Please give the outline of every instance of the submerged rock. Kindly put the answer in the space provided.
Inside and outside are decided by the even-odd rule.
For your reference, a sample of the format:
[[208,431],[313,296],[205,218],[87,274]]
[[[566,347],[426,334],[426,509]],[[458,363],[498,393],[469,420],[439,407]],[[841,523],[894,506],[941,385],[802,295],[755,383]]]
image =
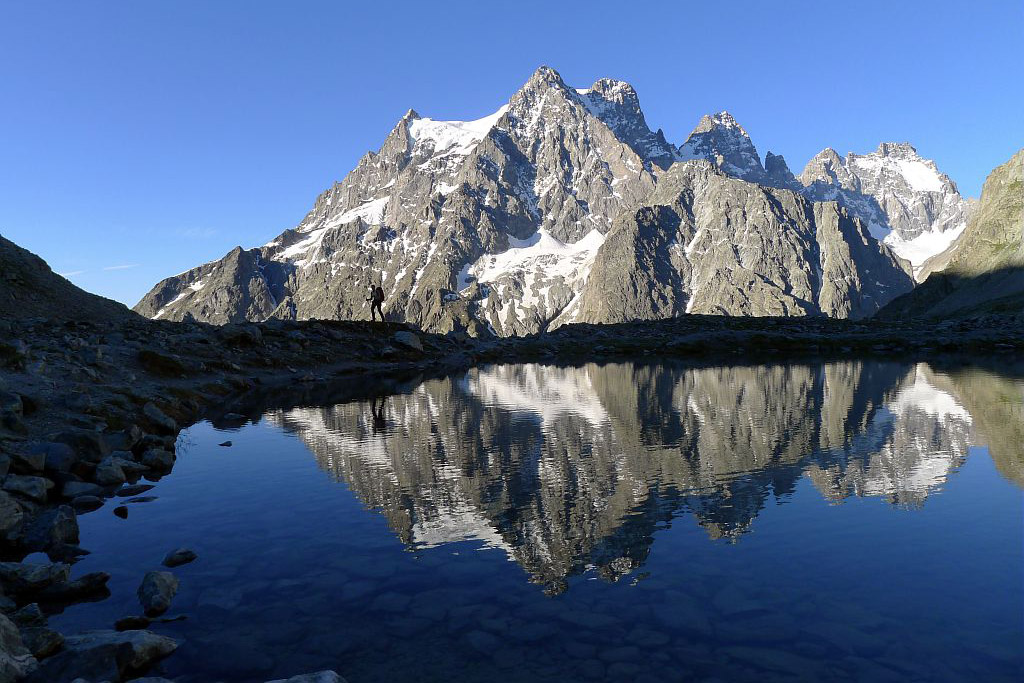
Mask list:
[[146,574],[137,592],[140,602],[147,616],[153,617],[161,615],[169,609],[172,599],[177,591],[179,583],[177,577],[170,572],[162,571],[151,571]]
[[198,556],[196,552],[187,548],[179,548],[167,554],[163,560],[163,565],[167,567],[171,568],[186,564],[195,560]]
[[144,616],[127,616],[119,619],[114,623],[115,630],[120,631],[145,629],[150,625],[151,619]]

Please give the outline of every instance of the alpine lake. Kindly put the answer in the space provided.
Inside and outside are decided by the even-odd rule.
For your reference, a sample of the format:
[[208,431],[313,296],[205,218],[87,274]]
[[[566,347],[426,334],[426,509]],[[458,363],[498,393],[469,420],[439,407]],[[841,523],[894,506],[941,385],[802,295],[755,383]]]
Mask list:
[[717,681],[1021,681],[1024,661],[1024,557],[1021,489],[1024,482],[1024,375],[971,364],[856,361],[759,365],[703,365],[645,360],[572,366],[530,364],[482,366],[445,377],[370,383],[336,401],[329,394],[252,407],[244,420],[197,423],[180,434],[175,470],[142,497],[123,501],[127,517],[112,515],[113,503],[80,518],[82,544],[91,551],[73,572],[110,571],[108,599],[72,606],[50,621],[61,632],[108,627],[120,617],[141,613],[135,591],[142,576],[176,546],[193,548],[199,559],[173,570],[181,582],[167,620],[149,628],[179,640],[181,646],[153,672],[180,681],[262,681],[331,668],[353,683],[393,681]]

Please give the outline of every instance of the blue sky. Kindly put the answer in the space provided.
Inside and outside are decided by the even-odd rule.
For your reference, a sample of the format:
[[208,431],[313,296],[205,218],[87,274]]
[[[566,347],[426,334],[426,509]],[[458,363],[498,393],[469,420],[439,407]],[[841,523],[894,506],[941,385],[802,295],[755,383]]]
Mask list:
[[767,150],[783,154],[796,172],[821,148],[868,153],[882,141],[910,141],[955,181],[965,195],[976,196],[987,173],[1024,144],[1024,95],[1019,80],[1024,13],[1022,2],[549,2],[196,2],[4,2],[0,14],[0,233],[39,254],[83,288],[133,305],[157,280],[242,247],[262,245],[303,218],[319,192],[346,174],[367,150],[375,149],[408,108],[435,119],[474,119],[496,111],[541,63],[557,69],[568,83],[581,88],[606,75],[635,85],[649,123],[679,145],[704,113],[727,109],[745,126],[763,156]]

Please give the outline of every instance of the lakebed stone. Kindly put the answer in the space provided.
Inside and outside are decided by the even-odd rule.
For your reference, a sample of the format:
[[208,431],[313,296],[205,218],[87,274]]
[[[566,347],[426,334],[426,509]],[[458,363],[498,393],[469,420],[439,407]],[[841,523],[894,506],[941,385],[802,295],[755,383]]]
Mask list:
[[140,602],[147,616],[159,616],[168,610],[172,600],[177,591],[179,583],[177,577],[170,572],[162,571],[151,571],[146,574],[137,592]]
[[195,560],[198,556],[196,552],[188,548],[178,548],[167,554],[163,560],[162,564],[167,567],[171,568],[186,564]]

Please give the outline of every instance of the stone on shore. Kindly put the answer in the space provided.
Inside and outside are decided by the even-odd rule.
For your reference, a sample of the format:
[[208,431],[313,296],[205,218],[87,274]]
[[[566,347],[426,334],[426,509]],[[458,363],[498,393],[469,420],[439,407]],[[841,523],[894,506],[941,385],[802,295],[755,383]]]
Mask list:
[[48,601],[70,603],[107,592],[106,586],[110,578],[110,574],[103,572],[91,572],[77,579],[49,586],[38,593],[39,598]]
[[174,419],[168,416],[150,401],[144,405],[143,410],[144,415],[161,431],[166,434],[173,434],[177,432],[177,424]]
[[25,643],[16,625],[4,615],[0,613],[0,681],[16,681],[35,669],[38,663]]
[[122,484],[126,481],[127,477],[123,469],[119,464],[108,457],[97,466],[93,478],[96,483],[102,486],[109,486]]
[[423,346],[419,337],[414,333],[407,331],[398,331],[393,336],[394,342],[406,347],[419,351],[423,351]]
[[172,652],[177,648],[177,641],[145,630],[124,631],[100,630],[65,637],[63,650],[45,660],[29,681],[37,682],[71,681],[79,677],[89,681],[108,681],[115,683],[132,678]]
[[50,656],[57,652],[64,644],[64,636],[57,632],[43,626],[32,626],[21,629],[21,635],[25,646],[35,658],[42,659]]
[[5,588],[16,594],[38,592],[51,585],[68,582],[70,574],[70,565],[63,563],[42,564],[13,562],[0,562],[0,580]]
[[175,462],[175,458],[174,454],[166,450],[160,449],[149,449],[144,452],[140,459],[142,464],[152,469],[162,472],[167,472],[171,470]]
[[189,563],[195,560],[198,556],[196,552],[190,549],[182,547],[174,550],[167,554],[163,560],[162,564],[167,567],[172,568]]
[[0,539],[10,540],[17,532],[21,525],[24,516],[20,506],[16,502],[13,497],[6,492],[0,490]]
[[43,551],[58,548],[65,545],[77,545],[79,541],[79,529],[77,519],[74,511],[69,505],[62,505],[57,507],[48,509],[29,522],[25,531],[24,546],[30,549]]
[[63,486],[61,490],[63,497],[73,499],[82,496],[100,496],[105,492],[103,487],[93,483],[77,481],[67,481]]
[[173,573],[164,571],[150,571],[145,575],[137,593],[141,604],[147,616],[153,617],[161,615],[170,608],[171,601],[178,589],[178,580]]
[[37,502],[46,502],[48,490],[54,486],[53,482],[46,478],[35,476],[10,474],[4,480],[2,489],[10,493],[15,493]]

